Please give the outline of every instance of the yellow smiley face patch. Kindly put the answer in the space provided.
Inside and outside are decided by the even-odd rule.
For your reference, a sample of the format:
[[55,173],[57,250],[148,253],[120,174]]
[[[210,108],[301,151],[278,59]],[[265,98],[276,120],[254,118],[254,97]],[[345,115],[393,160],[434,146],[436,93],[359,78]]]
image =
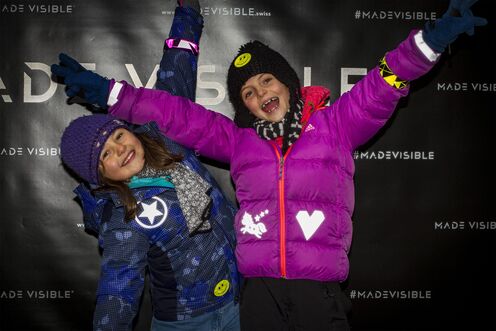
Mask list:
[[251,58],[251,54],[249,53],[244,53],[242,54],[241,54],[235,59],[234,64],[235,67],[240,68],[244,66],[250,62]]
[[222,296],[225,294],[226,294],[230,287],[230,284],[228,280],[221,280],[221,281],[217,283],[214,289],[214,295],[218,297]]

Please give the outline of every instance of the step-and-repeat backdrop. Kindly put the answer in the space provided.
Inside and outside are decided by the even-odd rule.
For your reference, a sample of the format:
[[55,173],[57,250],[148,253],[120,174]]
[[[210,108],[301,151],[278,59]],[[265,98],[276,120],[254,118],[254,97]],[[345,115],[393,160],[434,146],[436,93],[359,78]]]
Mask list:
[[[474,6],[474,12],[489,19],[489,25],[476,30],[475,37],[461,36],[430,73],[412,84],[411,94],[401,102],[395,115],[373,140],[354,154],[356,165],[356,202],[350,276],[343,286],[354,304],[350,321],[354,330],[496,330],[496,298],[495,125],[496,77],[494,57],[496,3],[490,0],[482,0]],[[126,80],[137,86],[153,87],[164,39],[171,24],[175,1],[95,0],[0,0],[0,209],[0,330],[89,330],[91,326],[100,257],[96,238],[85,232],[80,207],[72,192],[77,183],[61,166],[58,146],[61,132],[71,120],[88,112],[83,106],[67,104],[64,87],[51,80],[49,65],[56,62],[58,53],[66,52],[106,76]],[[412,30],[440,17],[448,6],[448,1],[341,0],[243,1],[221,0],[200,0],[205,21],[200,53],[197,95],[199,103],[232,117],[232,112],[226,96],[226,71],[241,44],[254,39],[262,40],[286,56],[305,85],[322,85],[331,88],[331,103],[355,83],[389,50],[395,47]],[[149,297],[146,292],[135,330],[148,330],[151,316]],[[235,199],[226,166],[212,165],[212,169],[230,198]]]

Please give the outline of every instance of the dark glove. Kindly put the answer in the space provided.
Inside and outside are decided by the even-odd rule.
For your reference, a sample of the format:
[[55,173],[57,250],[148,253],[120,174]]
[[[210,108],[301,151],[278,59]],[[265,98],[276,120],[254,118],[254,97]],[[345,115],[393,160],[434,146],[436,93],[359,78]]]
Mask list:
[[66,86],[66,95],[69,97],[73,97],[82,92],[87,102],[91,104],[96,104],[105,109],[108,107],[107,102],[109,94],[109,88],[110,80],[99,75],[82,67],[78,61],[63,53],[59,54],[60,65],[52,64],[51,70],[54,75],[62,77]]
[[172,25],[170,29],[169,38],[176,39],[184,39],[192,42],[199,45],[201,35],[203,27],[203,18],[200,13],[191,7],[187,6],[182,7],[178,6],[175,11],[175,13]]
[[177,2],[180,7],[189,7],[193,9],[198,13],[200,13],[200,8],[199,1],[197,0],[178,0]]
[[470,36],[474,34],[474,26],[482,26],[487,24],[487,20],[483,18],[474,16],[470,8],[477,0],[451,0],[449,7],[445,14],[433,23],[427,23],[423,32],[423,36],[424,40],[430,48],[439,53],[443,52],[448,45],[454,41],[461,33],[466,33]]

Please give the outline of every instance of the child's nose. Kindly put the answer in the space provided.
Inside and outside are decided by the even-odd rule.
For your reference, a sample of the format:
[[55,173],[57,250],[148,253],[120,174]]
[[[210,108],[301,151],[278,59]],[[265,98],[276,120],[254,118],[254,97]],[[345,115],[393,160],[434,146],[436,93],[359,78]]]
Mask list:
[[266,93],[266,89],[264,87],[258,86],[256,90],[258,95],[261,96],[262,96]]
[[125,145],[121,144],[117,143],[119,144],[116,144],[116,149],[117,153],[119,156],[123,154],[124,153],[126,149]]

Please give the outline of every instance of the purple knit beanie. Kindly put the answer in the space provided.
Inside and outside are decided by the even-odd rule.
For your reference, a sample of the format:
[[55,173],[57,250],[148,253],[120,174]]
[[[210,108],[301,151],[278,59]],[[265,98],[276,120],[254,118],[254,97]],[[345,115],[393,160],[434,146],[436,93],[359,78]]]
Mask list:
[[95,115],[83,116],[73,120],[63,132],[60,145],[61,157],[62,161],[71,169],[84,180],[91,184],[99,184],[99,177],[98,170],[100,154],[107,139],[116,129],[122,127],[129,128],[124,122],[110,115],[104,114],[93,114]]

